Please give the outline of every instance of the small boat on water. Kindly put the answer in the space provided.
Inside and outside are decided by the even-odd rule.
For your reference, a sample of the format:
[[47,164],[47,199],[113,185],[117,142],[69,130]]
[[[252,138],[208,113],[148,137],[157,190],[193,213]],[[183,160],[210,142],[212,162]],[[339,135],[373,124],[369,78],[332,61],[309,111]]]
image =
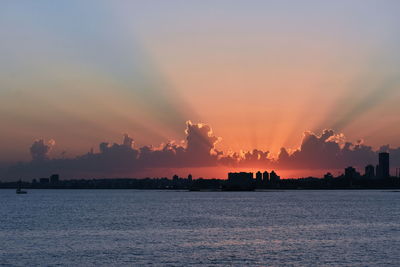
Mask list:
[[27,194],[27,191],[24,191],[19,188],[16,190],[16,194]]
[[27,194],[27,191],[23,191],[22,188],[22,184],[21,179],[18,184],[18,186],[16,190],[16,194]]

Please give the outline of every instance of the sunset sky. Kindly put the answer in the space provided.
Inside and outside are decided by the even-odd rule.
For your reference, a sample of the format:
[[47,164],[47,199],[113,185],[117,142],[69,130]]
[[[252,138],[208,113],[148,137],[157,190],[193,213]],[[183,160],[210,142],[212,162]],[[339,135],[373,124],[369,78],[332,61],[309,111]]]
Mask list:
[[319,135],[326,128],[345,135],[346,140],[355,143],[360,140],[376,149],[383,145],[400,146],[400,0],[284,1],[227,0],[215,1],[24,1],[5,0],[0,3],[0,162],[6,164],[31,160],[30,147],[36,139],[56,141],[49,153],[50,158],[72,158],[87,153],[92,147],[96,153],[100,142],[119,143],[125,133],[134,139],[136,147],[152,145],[156,147],[171,140],[185,140],[186,121],[208,124],[215,136],[222,138],[215,145],[217,149],[226,153],[258,149],[271,152],[270,157],[277,157],[282,146],[291,151],[299,148],[305,131],[312,131]]

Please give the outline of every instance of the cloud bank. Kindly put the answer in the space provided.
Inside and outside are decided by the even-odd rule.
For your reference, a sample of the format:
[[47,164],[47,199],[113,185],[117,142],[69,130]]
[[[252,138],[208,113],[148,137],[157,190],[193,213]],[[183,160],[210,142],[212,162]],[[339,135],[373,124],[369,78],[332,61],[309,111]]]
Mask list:
[[77,178],[104,177],[134,177],[144,171],[154,170],[162,168],[176,169],[183,168],[212,167],[225,166],[223,167],[274,169],[282,170],[287,169],[341,169],[350,165],[360,168],[368,164],[376,164],[378,151],[390,151],[392,165],[398,166],[400,162],[400,148],[391,149],[389,145],[382,146],[379,150],[374,151],[371,146],[365,145],[362,141],[352,142],[347,142],[344,135],[331,130],[325,130],[320,134],[305,131],[300,147],[293,150],[282,148],[277,158],[271,158],[269,152],[256,149],[249,151],[244,151],[228,154],[216,149],[216,144],[221,141],[220,137],[215,136],[210,126],[202,123],[193,123],[189,121],[186,124],[186,140],[180,142],[172,141],[156,147],[151,146],[135,147],[134,139],[125,133],[121,144],[103,142],[99,144],[98,152],[91,152],[72,158],[53,159],[49,158],[49,152],[55,143],[54,139],[46,142],[42,139],[35,140],[30,148],[33,161],[20,163],[4,168],[1,173],[2,180],[48,176],[52,173],[61,173],[64,177]]

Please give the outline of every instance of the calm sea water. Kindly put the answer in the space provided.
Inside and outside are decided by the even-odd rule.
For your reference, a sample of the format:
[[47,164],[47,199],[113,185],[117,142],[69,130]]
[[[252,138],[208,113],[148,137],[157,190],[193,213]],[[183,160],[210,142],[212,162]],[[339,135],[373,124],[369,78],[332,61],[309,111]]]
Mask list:
[[29,190],[28,195],[16,195],[14,190],[0,190],[0,265],[35,266],[63,265],[74,266],[137,266],[151,264],[158,266],[187,266],[191,265],[224,266],[266,266],[400,266],[400,192],[378,190],[374,191],[288,191],[266,192],[198,192],[119,190]]

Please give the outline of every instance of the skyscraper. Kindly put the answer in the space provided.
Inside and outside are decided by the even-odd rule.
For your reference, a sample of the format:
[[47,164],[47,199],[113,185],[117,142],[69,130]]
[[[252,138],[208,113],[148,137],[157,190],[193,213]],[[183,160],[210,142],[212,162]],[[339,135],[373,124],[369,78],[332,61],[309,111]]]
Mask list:
[[390,162],[389,153],[385,152],[381,152],[380,154],[379,152],[379,169],[378,167],[379,172],[377,174],[378,178],[388,178],[390,175],[390,167],[389,160]]

